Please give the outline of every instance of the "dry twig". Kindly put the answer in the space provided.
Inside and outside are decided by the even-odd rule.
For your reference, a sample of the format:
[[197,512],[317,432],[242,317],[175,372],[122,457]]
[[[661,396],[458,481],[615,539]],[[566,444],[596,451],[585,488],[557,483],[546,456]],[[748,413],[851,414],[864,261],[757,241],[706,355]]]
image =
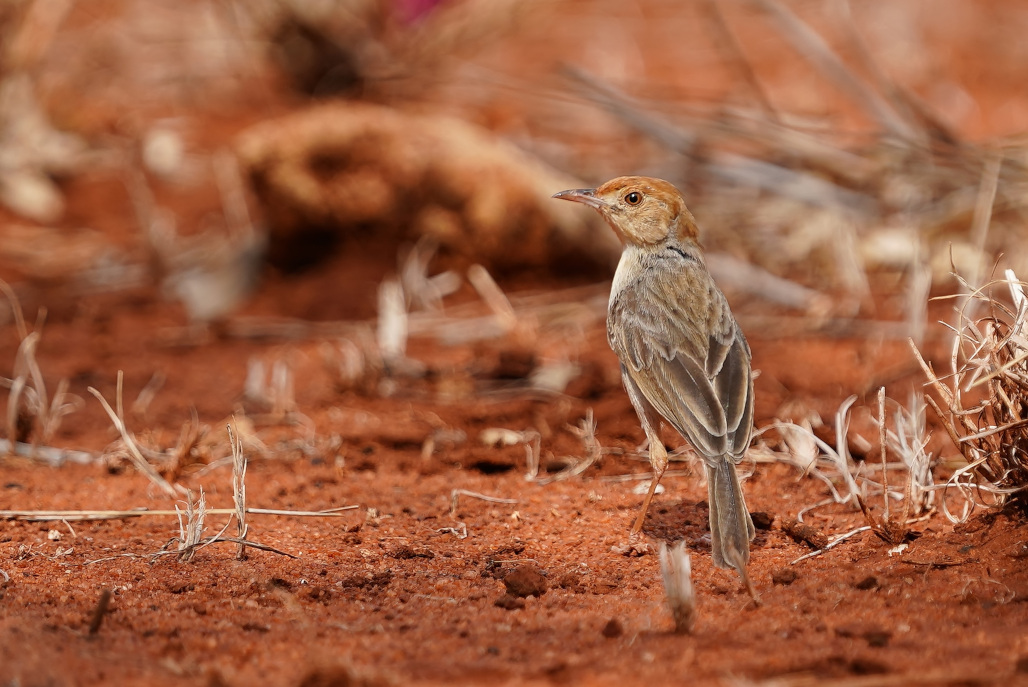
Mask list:
[[166,495],[174,497],[179,492],[146,460],[124,422],[122,398],[123,382],[123,372],[119,370],[117,378],[116,398],[117,412],[113,409],[101,393],[93,387],[88,387],[88,391],[99,400],[121,437],[129,456],[135,467]]
[[233,468],[232,482],[233,486],[233,499],[235,507],[234,513],[237,524],[237,536],[239,543],[236,558],[243,561],[246,557],[246,539],[248,531],[248,525],[246,521],[246,511],[245,480],[247,461],[243,451],[242,441],[233,431],[231,425],[227,425],[226,428],[232,448]]
[[518,503],[517,499],[510,499],[490,496],[475,492],[463,489],[455,489],[451,491],[450,505],[450,509],[449,513],[451,517],[456,515],[460,496],[466,496],[493,503],[508,504],[514,504]]

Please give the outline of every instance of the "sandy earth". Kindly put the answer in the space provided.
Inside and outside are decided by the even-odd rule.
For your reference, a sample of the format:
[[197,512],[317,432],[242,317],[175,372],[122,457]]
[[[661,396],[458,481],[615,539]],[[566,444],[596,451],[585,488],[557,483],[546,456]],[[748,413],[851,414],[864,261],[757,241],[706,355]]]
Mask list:
[[[642,550],[624,550],[649,469],[638,448],[643,436],[622,387],[603,329],[604,275],[519,274],[500,281],[508,293],[570,304],[564,325],[541,325],[536,334],[449,345],[430,335],[414,337],[407,354],[425,366],[426,375],[375,378],[350,386],[339,380],[337,332],[247,334],[230,326],[196,334],[181,308],[149,283],[106,294],[77,294],[59,279],[22,283],[17,266],[7,265],[0,276],[17,283],[30,323],[41,305],[48,313],[37,356],[50,389],[63,377],[84,404],[64,420],[53,445],[99,455],[118,438],[88,386],[114,400],[117,371],[123,370],[127,408],[157,373],[165,379],[150,404],[125,416],[142,443],[158,451],[174,447],[193,416],[207,431],[170,477],[195,492],[203,488],[209,508],[232,508],[232,473],[224,427],[234,415],[248,441],[247,503],[250,507],[310,511],[357,506],[333,516],[250,515],[249,539],[278,551],[251,550],[239,561],[234,543],[212,543],[186,563],[175,556],[179,527],[173,514],[43,522],[0,520],[0,685],[175,684],[239,685],[538,684],[627,685],[658,684],[1011,684],[1028,676],[1028,532],[1022,510],[977,510],[961,525],[938,514],[916,523],[900,550],[865,530],[820,556],[784,531],[800,512],[830,498],[826,484],[769,455],[761,441],[742,468],[749,507],[759,523],[750,570],[762,603],[754,604],[734,574],[711,566],[705,484],[694,460],[675,463],[645,522]],[[753,348],[758,428],[784,417],[819,415],[829,422],[850,393],[866,409],[883,383],[898,400],[924,382],[905,342],[869,325],[831,334],[791,334],[786,315],[744,294],[728,293]],[[307,271],[291,275],[270,269],[237,317],[363,322],[375,316],[377,283],[396,269],[396,244],[353,243]],[[184,501],[165,496],[124,460],[111,458],[51,467],[28,457],[0,457],[0,509],[167,510]],[[125,181],[102,167],[64,181],[68,228],[91,226],[117,246],[138,249],[139,238]],[[984,23],[937,63],[963,85],[974,82],[985,95],[958,123],[971,137],[1011,133],[1027,106],[1008,92],[1013,67],[980,74],[961,55],[989,35]],[[677,634],[666,606],[655,546],[684,539],[691,553],[699,616],[692,634]],[[543,484],[526,478],[526,445],[489,445],[480,438],[490,428],[537,433],[543,479],[587,457],[588,448],[576,430],[591,412],[602,455],[579,475]],[[267,114],[292,107],[292,100],[270,98],[274,105],[242,103],[238,112],[193,113],[208,124],[190,143],[209,150]],[[295,396],[285,409],[243,393],[252,360],[292,370]],[[219,201],[215,192],[154,183],[157,200],[194,225]],[[565,355],[580,369],[562,394],[529,389],[523,378],[539,363]],[[804,521],[828,538],[866,524],[851,506],[827,505],[805,512]],[[901,305],[883,276],[865,308],[878,320],[901,319]],[[13,325],[0,332],[0,374],[10,375],[19,342]],[[482,109],[499,129],[517,130],[521,113],[497,101]],[[467,286],[445,302],[458,313],[487,313]],[[946,330],[935,325],[922,346],[930,358],[947,359]],[[551,28],[523,37],[522,54],[533,55]],[[209,514],[204,535],[218,534],[229,515]],[[955,455],[937,425],[930,450]],[[854,430],[873,440],[865,409],[858,412]],[[500,45],[483,60],[501,61],[516,45]],[[929,41],[945,22],[934,19],[923,28]],[[957,114],[957,95],[934,93]],[[937,304],[929,318],[948,317],[947,304]],[[934,294],[948,293],[953,284],[935,284]],[[96,612],[107,589],[106,613]]]

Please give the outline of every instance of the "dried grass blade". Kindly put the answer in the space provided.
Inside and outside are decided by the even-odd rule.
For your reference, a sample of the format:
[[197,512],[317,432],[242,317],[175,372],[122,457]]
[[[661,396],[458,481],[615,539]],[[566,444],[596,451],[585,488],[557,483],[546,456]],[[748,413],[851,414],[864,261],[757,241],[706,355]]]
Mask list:
[[[123,440],[135,467],[165,494],[173,497],[177,495],[176,489],[145,459],[127,428],[121,415],[114,410],[100,392],[92,387],[88,387],[88,391],[98,399]],[[122,407],[121,398],[123,371],[118,371],[117,402],[119,409]]]

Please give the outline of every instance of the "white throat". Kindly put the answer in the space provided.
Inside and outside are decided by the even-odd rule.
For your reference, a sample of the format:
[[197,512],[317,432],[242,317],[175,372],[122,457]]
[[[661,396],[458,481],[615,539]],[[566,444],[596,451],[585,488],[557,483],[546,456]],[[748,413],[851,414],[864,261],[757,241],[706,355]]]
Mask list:
[[624,290],[633,275],[638,275],[643,251],[638,247],[627,243],[624,247],[613,279],[610,296],[609,304],[612,304],[617,296]]

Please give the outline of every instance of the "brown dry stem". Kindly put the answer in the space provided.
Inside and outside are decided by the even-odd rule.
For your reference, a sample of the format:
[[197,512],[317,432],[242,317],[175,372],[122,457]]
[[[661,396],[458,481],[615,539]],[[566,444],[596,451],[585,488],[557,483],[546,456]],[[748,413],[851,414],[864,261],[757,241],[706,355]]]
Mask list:
[[[950,363],[953,372],[940,378],[911,340],[912,349],[938,399],[927,398],[967,465],[957,470],[947,483],[965,497],[967,505],[961,517],[950,514],[944,498],[942,503],[947,516],[954,520],[964,520],[975,505],[1000,505],[1022,494],[1028,485],[1028,365],[1028,332],[1025,327],[1028,316],[1028,302],[1024,297],[1021,282],[1008,270],[1006,279],[994,281],[972,291],[959,311]],[[991,292],[1000,284],[1009,287],[1014,305],[1013,311]],[[972,304],[987,308],[987,314],[975,320],[967,316]]]

